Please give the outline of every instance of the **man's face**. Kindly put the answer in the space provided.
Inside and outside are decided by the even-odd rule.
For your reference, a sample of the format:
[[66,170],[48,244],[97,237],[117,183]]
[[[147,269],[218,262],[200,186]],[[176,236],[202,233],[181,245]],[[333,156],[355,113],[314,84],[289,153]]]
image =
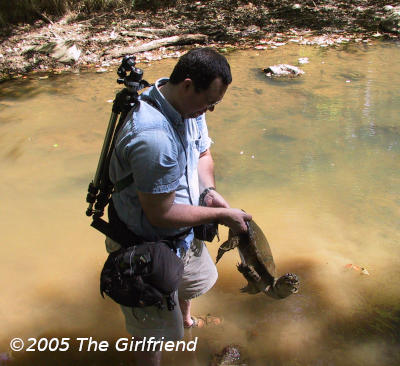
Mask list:
[[221,78],[215,78],[211,83],[207,90],[201,90],[199,93],[195,90],[193,82],[188,85],[187,90],[185,90],[185,94],[183,106],[182,105],[183,110],[182,114],[184,118],[195,118],[201,115],[208,110],[213,112],[215,105],[221,101],[227,89],[227,85],[222,82]]

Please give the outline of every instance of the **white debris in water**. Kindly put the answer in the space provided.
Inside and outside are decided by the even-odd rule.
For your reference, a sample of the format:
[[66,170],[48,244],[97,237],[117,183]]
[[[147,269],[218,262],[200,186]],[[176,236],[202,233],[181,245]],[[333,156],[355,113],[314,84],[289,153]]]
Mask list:
[[113,102],[112,98],[111,100],[107,100],[107,103],[112,103]]
[[352,81],[350,80],[346,80],[346,83],[350,83]]
[[256,157],[253,155],[250,157],[253,159]]
[[240,151],[240,155],[243,155],[245,153],[242,151]]
[[369,275],[369,273],[366,268],[362,268],[361,273],[361,274],[365,275]]
[[306,57],[302,58],[299,58],[298,61],[299,64],[305,64],[309,63],[309,59]]

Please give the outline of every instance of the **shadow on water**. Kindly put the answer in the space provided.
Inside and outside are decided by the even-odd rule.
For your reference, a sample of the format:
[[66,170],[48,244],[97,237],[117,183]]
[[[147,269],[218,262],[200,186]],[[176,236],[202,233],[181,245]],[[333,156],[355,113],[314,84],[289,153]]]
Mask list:
[[[218,343],[240,343],[251,356],[249,365],[274,365],[278,366],[289,365],[371,365],[381,364],[396,365],[400,360],[399,352],[400,310],[398,294],[393,297],[375,293],[364,281],[369,280],[349,272],[335,273],[335,278],[326,270],[327,264],[302,258],[296,258],[288,262],[281,263],[281,267],[288,268],[299,275],[301,283],[300,293],[284,300],[270,300],[262,295],[250,296],[239,294],[224,294],[224,306],[229,307],[227,319],[236,324],[227,331],[228,335],[218,334]],[[363,349],[369,349],[366,354]]]
[[[333,277],[329,264],[319,259],[297,257],[280,263],[280,269],[289,269],[299,275],[301,283],[300,293],[284,300],[275,300],[260,294],[252,296],[239,293],[238,289],[246,282],[241,277],[232,284],[219,283],[203,300],[207,302],[213,301],[213,312],[224,315],[224,324],[220,327],[186,332],[185,341],[199,337],[196,352],[164,352],[164,366],[208,365],[213,354],[219,351],[228,344],[237,344],[241,346],[250,366],[321,365],[365,366],[370,365],[396,365],[400,360],[400,296],[377,291],[368,284],[369,278],[358,273],[336,270]],[[122,319],[117,317],[118,309],[109,299],[103,301],[94,290],[97,286],[97,280],[93,279],[86,285],[90,290],[85,297],[70,298],[58,290],[39,290],[43,297],[35,300],[45,305],[48,314],[60,314],[69,319],[75,330],[60,329],[54,323],[55,319],[50,317],[24,324],[25,329],[35,329],[35,339],[70,338],[68,352],[14,352],[12,365],[20,366],[37,365],[109,365],[134,366],[132,351],[118,351],[115,344],[122,338],[129,338],[125,341],[130,343],[130,335],[124,332]],[[99,351],[87,341],[82,342],[80,352],[77,338],[90,337],[95,341],[108,341],[108,351]],[[80,312],[86,312],[86,328],[79,325]]]

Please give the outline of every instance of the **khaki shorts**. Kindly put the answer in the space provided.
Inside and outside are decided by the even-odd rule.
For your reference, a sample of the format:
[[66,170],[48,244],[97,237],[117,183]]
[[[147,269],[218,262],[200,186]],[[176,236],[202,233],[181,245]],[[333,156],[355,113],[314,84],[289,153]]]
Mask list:
[[[141,308],[132,308],[120,305],[125,318],[126,326],[127,331],[135,337],[141,338],[146,337],[154,337],[158,339],[164,338],[165,341],[170,340],[174,341],[183,338],[183,321],[178,299],[187,300],[192,299],[205,293],[214,285],[217,279],[218,275],[215,264],[212,260],[205,244],[201,241],[194,239],[190,248],[182,258],[184,265],[184,271],[181,283],[177,293],[173,294],[176,305],[173,311],[169,311],[166,307],[162,310],[154,306]],[[107,251],[111,252],[119,248],[119,244],[107,237],[106,242]]]

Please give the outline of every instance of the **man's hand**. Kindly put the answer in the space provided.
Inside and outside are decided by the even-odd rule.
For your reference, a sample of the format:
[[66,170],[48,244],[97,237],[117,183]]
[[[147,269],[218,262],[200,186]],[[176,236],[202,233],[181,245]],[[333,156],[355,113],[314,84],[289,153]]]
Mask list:
[[[158,227],[173,228],[186,227],[209,223],[218,222],[231,228],[234,233],[239,233],[247,231],[246,221],[252,220],[252,216],[239,209],[228,208],[224,207],[210,207],[194,206],[174,203],[175,197],[175,192],[160,194],[154,194],[138,192],[139,200],[145,214],[151,225]],[[218,193],[216,197],[221,197]]]
[[223,197],[219,193],[214,190],[210,190],[205,196],[204,201],[207,207],[220,207],[230,209],[226,211],[226,217],[219,221],[220,224],[227,226],[235,233],[240,233],[247,232],[247,228],[246,221],[250,221],[253,217],[242,210],[236,209],[231,209],[229,205]]
[[234,234],[237,234],[247,232],[248,228],[247,227],[246,221],[251,221],[252,216],[248,214],[242,210],[234,208],[225,209],[225,213],[219,222],[223,225],[228,226],[232,230]]
[[214,190],[210,190],[206,195],[204,199],[204,202],[207,207],[215,207],[230,208],[229,204],[226,201],[218,192]]

